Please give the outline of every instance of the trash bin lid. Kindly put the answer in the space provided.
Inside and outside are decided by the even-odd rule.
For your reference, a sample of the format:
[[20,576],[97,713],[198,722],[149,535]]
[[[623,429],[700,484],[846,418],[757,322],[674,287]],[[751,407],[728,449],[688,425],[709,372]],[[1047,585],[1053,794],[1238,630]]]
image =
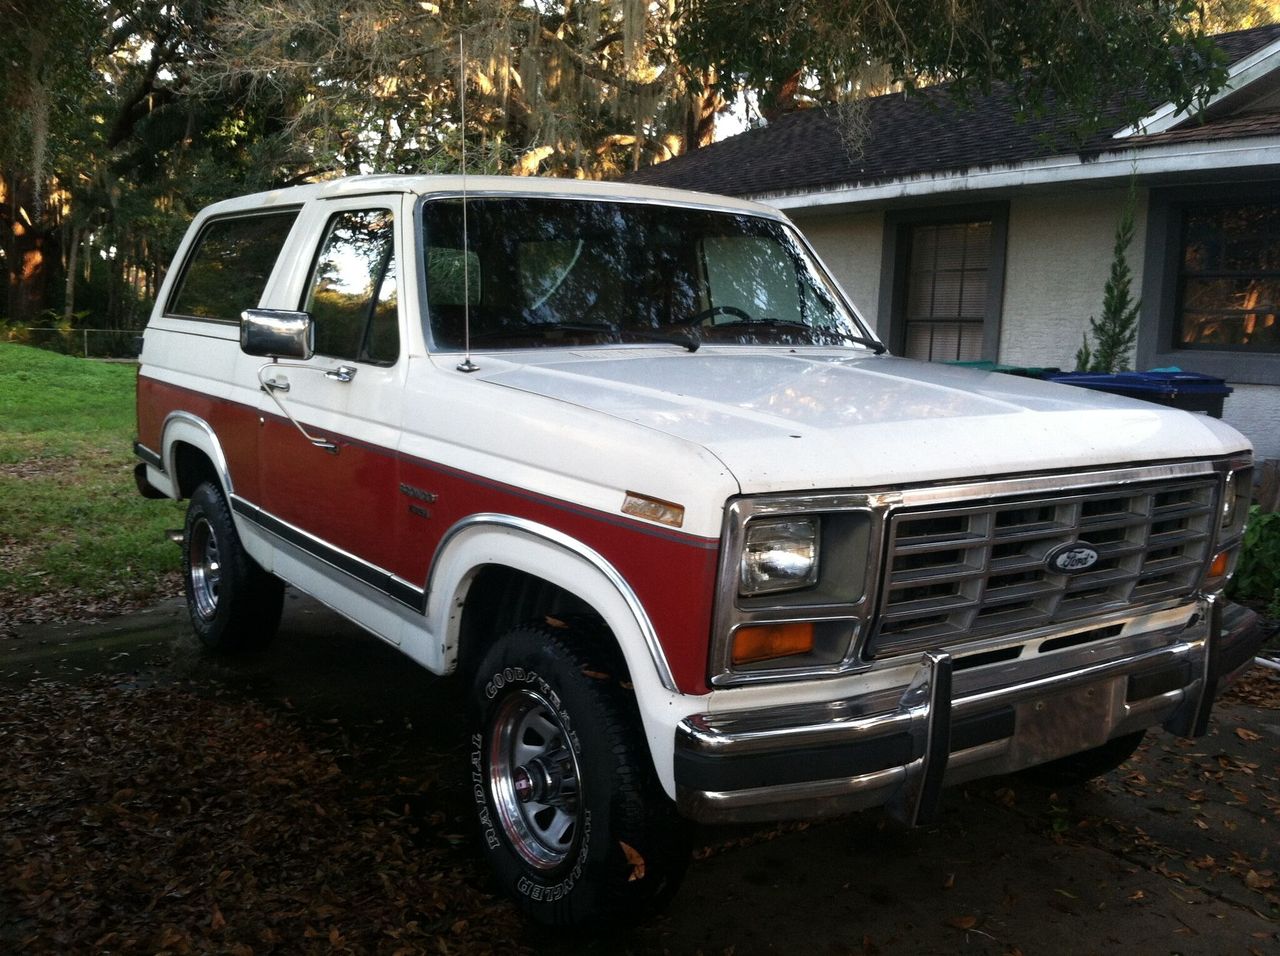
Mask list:
[[1125,395],[1171,397],[1181,394],[1228,396],[1233,390],[1222,378],[1193,372],[1126,372],[1106,373],[1068,372],[1048,376],[1048,380],[1063,384],[1068,384]]

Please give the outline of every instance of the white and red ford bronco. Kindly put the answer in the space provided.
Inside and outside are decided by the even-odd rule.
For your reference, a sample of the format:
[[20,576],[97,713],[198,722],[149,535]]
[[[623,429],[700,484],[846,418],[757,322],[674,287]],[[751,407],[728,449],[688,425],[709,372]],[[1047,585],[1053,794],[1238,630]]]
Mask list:
[[458,672],[471,688],[470,769],[481,844],[509,893],[536,919],[561,924],[643,912],[674,890],[688,857],[685,821],[756,821],[882,806],[909,824],[930,817],[946,784],[1045,764],[1063,777],[1088,778],[1120,764],[1154,725],[1188,736],[1203,733],[1214,696],[1253,655],[1257,619],[1220,601],[1239,547],[1250,487],[1251,450],[1245,438],[1215,419],[1046,382],[903,360],[887,354],[797,232],[775,209],[717,197],[638,187],[524,179],[371,176],[248,196],[201,211],[183,240],[147,328],[138,385],[138,483],[144,494],[189,500],[182,550],[191,622],[209,648],[229,651],[269,639],[279,624],[284,583],[311,594],[438,675]]

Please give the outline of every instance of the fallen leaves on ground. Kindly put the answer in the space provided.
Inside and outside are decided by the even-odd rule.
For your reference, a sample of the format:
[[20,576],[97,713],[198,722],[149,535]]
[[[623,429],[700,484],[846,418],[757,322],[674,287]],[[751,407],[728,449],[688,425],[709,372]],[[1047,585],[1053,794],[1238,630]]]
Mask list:
[[[987,800],[1005,807],[1015,807],[1040,830],[1060,842],[1097,846],[1175,882],[1197,886],[1233,902],[1280,919],[1280,894],[1273,826],[1280,821],[1280,744],[1271,707],[1280,707],[1280,679],[1259,667],[1250,672],[1217,703],[1209,735],[1190,741],[1153,730],[1134,756],[1118,769],[1080,787],[1046,791],[1030,780],[1020,783],[1015,802],[1010,787],[997,781],[986,786]],[[1142,892],[1125,894],[1130,903],[1144,899]]]
[[626,861],[631,868],[628,881],[633,882],[644,878],[646,866],[644,857],[627,843],[619,841],[620,846],[624,853]]
[[[94,597],[75,587],[63,587],[50,580],[48,589],[36,594],[21,593],[18,589],[0,587],[0,639],[16,634],[19,627],[99,620],[150,607],[163,599],[182,595],[181,575],[175,571],[159,578],[152,589],[138,589],[136,580],[123,584],[116,592]],[[0,545],[0,558],[3,558],[4,545]]]
[[[0,701],[0,950],[40,953],[97,952],[353,953],[507,953],[520,951],[521,924],[512,909],[485,892],[468,850],[450,842],[457,825],[429,781],[415,785],[343,772],[352,759],[339,742],[251,703],[198,694],[186,687],[128,686],[101,679],[73,686],[47,682],[9,689]],[[411,798],[392,800],[396,786],[417,790]]]
[[1280,672],[1254,665],[1234,684],[1226,690],[1221,699],[1228,702],[1237,701],[1270,709],[1280,710]]

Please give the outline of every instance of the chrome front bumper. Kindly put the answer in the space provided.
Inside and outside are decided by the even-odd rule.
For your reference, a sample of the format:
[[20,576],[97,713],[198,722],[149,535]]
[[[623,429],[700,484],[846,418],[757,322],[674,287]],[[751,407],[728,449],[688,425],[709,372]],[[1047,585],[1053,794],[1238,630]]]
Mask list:
[[974,778],[1011,772],[1101,745],[1112,738],[1160,724],[1182,737],[1204,734],[1215,694],[1238,673],[1263,637],[1256,616],[1231,612],[1224,628],[1222,602],[1205,598],[1189,621],[1126,643],[1112,642],[1076,655],[1047,656],[997,668],[958,669],[946,652],[925,652],[907,685],[889,691],[828,702],[691,716],[676,730],[675,773],[678,806],[684,815],[703,822],[743,822],[819,816],[882,805],[909,826],[925,821],[937,811],[942,787]]

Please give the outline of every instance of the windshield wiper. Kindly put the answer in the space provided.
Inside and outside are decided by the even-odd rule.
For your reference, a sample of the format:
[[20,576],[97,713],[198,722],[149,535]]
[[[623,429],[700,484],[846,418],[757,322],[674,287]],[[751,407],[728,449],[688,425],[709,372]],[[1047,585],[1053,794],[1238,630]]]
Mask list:
[[632,337],[647,341],[677,345],[696,353],[701,343],[695,333],[665,333],[631,329],[621,329],[612,323],[600,322],[557,322],[552,323],[531,323],[524,326],[500,329],[472,336],[472,341],[491,341],[509,337],[534,336],[546,338],[558,333],[608,334],[620,342],[626,337]]
[[611,323],[602,322],[596,323],[577,323],[567,322],[554,324],[547,327],[558,330],[584,332],[608,332],[621,341],[628,337],[637,338],[644,341],[678,345],[692,352],[696,352],[702,343],[694,333],[666,333],[619,327]]
[[867,337],[855,335],[840,329],[817,327],[801,322],[771,318],[751,318],[718,323],[711,327],[716,330],[739,328],[748,329],[755,327],[803,331],[815,336],[833,335],[843,341],[864,346],[873,350],[874,354],[879,355],[887,352],[887,347],[878,341]]
[[491,341],[509,337],[516,338],[527,336],[546,338],[554,334],[566,332],[577,333],[617,335],[617,330],[611,325],[604,323],[584,323],[564,322],[562,323],[530,323],[523,325],[499,328],[472,335],[472,341]]
[[626,329],[620,332],[620,336],[631,336],[646,341],[678,345],[685,348],[690,352],[696,352],[702,343],[694,332],[685,333],[670,333],[652,332],[640,330]]
[[835,333],[839,335],[846,341],[855,344],[862,345],[871,349],[875,355],[880,355],[887,352],[887,346],[877,340],[863,336],[859,336],[844,332],[840,331]]
[[583,323],[565,322],[535,327],[553,330],[575,332],[608,332],[622,342],[627,337],[637,338],[644,341],[678,345],[692,352],[696,352],[702,343],[694,333],[665,333],[619,327],[611,323],[602,322],[596,323]]

